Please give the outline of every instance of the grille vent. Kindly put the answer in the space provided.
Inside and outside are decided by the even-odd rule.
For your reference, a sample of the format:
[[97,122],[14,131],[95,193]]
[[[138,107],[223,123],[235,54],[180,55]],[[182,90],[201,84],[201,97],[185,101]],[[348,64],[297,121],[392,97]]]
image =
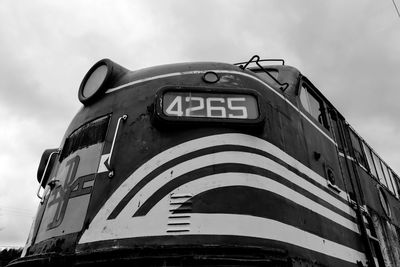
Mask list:
[[168,218],[167,233],[173,233],[190,232],[190,223],[192,208],[192,199],[191,201],[192,195],[190,194],[171,194],[170,197],[169,215]]

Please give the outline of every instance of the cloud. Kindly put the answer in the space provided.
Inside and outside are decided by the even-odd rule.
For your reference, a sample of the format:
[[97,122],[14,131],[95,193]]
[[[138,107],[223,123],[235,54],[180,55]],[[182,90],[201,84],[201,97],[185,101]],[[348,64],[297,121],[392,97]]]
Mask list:
[[[36,170],[42,151],[46,148],[58,146],[70,121],[81,105],[77,99],[77,91],[82,78],[95,62],[106,57],[132,70],[149,66],[182,61],[219,61],[231,63],[246,60],[258,53],[261,57],[284,58],[287,64],[295,66],[311,80],[339,110],[356,129],[395,170],[400,171],[399,143],[396,136],[400,128],[400,105],[396,104],[399,96],[400,77],[397,72],[400,68],[400,39],[398,31],[398,19],[389,1],[366,2],[361,0],[351,1],[259,1],[255,0],[189,1],[170,0],[166,1],[76,1],[62,2],[46,0],[36,2],[0,1],[0,58],[0,115],[2,119],[2,132],[0,158],[1,166],[7,166],[3,172],[0,187],[0,204],[16,208],[23,207],[34,211],[38,203],[35,193],[36,187]],[[9,220],[0,222],[3,229],[0,240],[4,238],[19,245],[25,242],[30,222],[10,215]]]
[[[348,3],[348,8],[343,9],[340,5],[321,3],[314,7],[320,12],[315,12],[305,6],[299,6],[299,13],[303,15],[296,25],[297,31],[288,31],[287,37],[290,50],[296,51],[296,54],[301,55],[301,61],[302,70],[319,85],[324,85],[323,92],[346,114],[358,117],[369,115],[376,115],[389,116],[394,119],[395,114],[400,111],[392,97],[399,84],[396,73],[398,69],[400,60],[400,40],[395,27],[395,19],[387,19],[386,5],[375,3],[363,5],[356,1],[355,3]],[[381,108],[383,105],[390,108],[389,112]],[[377,94],[380,98],[378,103]],[[355,99],[357,104],[355,109]]]

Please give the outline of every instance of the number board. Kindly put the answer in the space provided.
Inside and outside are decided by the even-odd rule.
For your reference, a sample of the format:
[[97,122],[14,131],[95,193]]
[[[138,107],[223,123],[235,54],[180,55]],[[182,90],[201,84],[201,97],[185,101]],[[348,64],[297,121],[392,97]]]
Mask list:
[[259,111],[257,99],[253,94],[240,93],[212,92],[184,91],[166,91],[162,96],[162,111],[165,116],[181,118],[207,118],[232,120],[255,120],[259,118]]

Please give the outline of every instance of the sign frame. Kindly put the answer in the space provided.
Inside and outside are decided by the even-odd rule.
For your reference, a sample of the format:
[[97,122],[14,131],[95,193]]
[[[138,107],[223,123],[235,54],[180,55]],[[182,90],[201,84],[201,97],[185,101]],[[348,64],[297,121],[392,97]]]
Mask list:
[[[156,93],[155,98],[154,119],[158,122],[165,124],[184,125],[193,125],[193,124],[205,126],[206,125],[211,125],[215,127],[218,125],[236,127],[258,127],[264,123],[265,119],[265,102],[260,94],[256,90],[247,88],[229,88],[198,86],[200,87],[186,86],[166,86],[159,89]],[[163,96],[168,92],[188,92],[209,94],[240,95],[250,95],[254,97],[257,103],[258,111],[258,118],[253,119],[208,117],[175,116],[169,116],[163,113]]]

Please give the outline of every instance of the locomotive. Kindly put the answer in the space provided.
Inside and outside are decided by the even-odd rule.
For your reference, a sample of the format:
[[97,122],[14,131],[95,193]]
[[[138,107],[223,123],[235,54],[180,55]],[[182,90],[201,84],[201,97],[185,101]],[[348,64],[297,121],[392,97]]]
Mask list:
[[266,60],[254,55],[249,61],[235,64],[204,62],[170,64],[131,71],[107,59],[99,60],[85,75],[78,91],[78,98],[83,105],[71,122],[58,148],[44,150],[37,175],[39,186],[37,193],[40,203],[21,257],[13,262],[11,266],[167,266],[400,266],[400,226],[399,177],[349,124],[344,117],[304,75],[280,59]]

